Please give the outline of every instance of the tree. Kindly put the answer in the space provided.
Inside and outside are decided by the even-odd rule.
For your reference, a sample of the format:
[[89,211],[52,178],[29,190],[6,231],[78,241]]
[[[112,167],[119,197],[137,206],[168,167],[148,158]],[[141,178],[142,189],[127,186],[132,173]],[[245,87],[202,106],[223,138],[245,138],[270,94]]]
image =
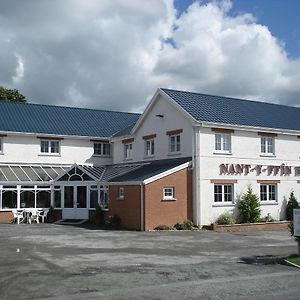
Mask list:
[[289,200],[287,204],[286,211],[286,220],[293,220],[293,209],[295,209],[299,208],[299,203],[298,203],[293,191],[292,191],[290,195]]
[[0,86],[0,100],[4,100],[16,102],[20,102],[25,103],[26,101],[26,97],[20,93],[17,89],[11,89]]
[[242,195],[240,200],[238,204],[238,207],[240,211],[243,220],[242,221],[246,223],[250,222],[251,223],[259,222],[261,210],[260,209],[260,202],[259,197],[255,194],[254,194],[251,186],[248,186],[247,192]]

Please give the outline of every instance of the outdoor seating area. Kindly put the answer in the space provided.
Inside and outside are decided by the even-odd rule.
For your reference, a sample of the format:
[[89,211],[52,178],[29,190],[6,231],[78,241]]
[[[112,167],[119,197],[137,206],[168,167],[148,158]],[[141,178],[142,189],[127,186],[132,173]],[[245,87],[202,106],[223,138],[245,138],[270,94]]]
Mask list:
[[44,223],[46,220],[49,209],[14,209],[12,211],[14,219],[13,222],[17,224],[24,223],[31,224],[35,222],[36,223]]

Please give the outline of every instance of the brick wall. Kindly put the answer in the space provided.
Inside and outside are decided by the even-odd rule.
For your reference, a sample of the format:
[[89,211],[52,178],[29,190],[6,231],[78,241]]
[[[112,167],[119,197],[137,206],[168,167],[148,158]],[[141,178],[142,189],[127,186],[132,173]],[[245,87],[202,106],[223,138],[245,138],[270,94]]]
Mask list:
[[1,212],[0,213],[0,223],[12,223],[14,219],[13,214],[11,211],[3,211]]
[[[192,171],[185,169],[158,180],[145,186],[145,230],[149,230],[154,228],[159,225],[167,225],[172,226],[179,222],[180,223],[187,219],[192,219]],[[171,201],[163,200],[163,187],[175,187],[175,201]]]
[[[119,185],[121,186],[109,186],[109,199],[110,199],[108,216],[116,214],[121,218],[121,226],[125,228],[139,230],[141,229],[140,210],[140,185],[129,185],[125,186]],[[118,198],[118,187],[124,187],[124,199],[122,200]]]

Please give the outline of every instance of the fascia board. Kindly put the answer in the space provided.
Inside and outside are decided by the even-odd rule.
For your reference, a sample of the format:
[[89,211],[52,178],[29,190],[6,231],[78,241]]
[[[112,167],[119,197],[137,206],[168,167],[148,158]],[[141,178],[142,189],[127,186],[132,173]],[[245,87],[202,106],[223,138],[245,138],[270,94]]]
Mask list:
[[191,162],[187,162],[185,163],[180,165],[156,175],[144,180],[143,183],[146,185],[158,180],[162,178],[167,176],[184,169],[190,166],[191,166]]
[[259,131],[265,131],[272,132],[285,135],[293,135],[298,136],[300,135],[300,131],[295,130],[283,129],[279,129],[267,127],[251,126],[241,125],[235,124],[231,124],[212,122],[200,122],[195,126],[200,126],[205,128],[216,127],[221,127],[225,129],[232,129],[239,130],[256,132]]

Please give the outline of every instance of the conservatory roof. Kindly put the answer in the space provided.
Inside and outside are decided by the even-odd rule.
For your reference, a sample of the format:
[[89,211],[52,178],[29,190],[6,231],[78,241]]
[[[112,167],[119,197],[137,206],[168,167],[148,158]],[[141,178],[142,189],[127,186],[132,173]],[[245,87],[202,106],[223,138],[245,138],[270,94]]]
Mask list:
[[45,182],[50,183],[50,181],[54,179],[64,173],[70,166],[62,165],[43,165],[31,164],[33,165],[25,164],[0,164],[0,184],[5,184],[14,182],[17,183],[25,182],[30,183],[35,183],[33,182],[41,183]]

